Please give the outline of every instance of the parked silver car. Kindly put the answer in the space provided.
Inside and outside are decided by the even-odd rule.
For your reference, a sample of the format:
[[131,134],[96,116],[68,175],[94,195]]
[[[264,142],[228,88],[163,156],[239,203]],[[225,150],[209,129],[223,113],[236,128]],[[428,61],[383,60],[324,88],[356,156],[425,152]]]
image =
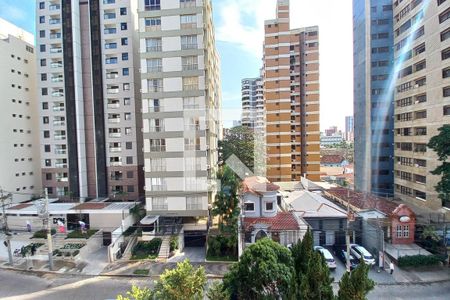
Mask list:
[[359,260],[363,259],[365,263],[369,265],[369,266],[373,266],[375,263],[375,259],[369,251],[368,251],[363,247],[357,244],[351,244],[350,247],[350,252],[355,258]]
[[314,246],[314,250],[317,251],[319,251],[324,257],[327,264],[328,268],[332,270],[336,269],[336,263],[334,258],[330,252],[330,251],[325,248],[321,246]]

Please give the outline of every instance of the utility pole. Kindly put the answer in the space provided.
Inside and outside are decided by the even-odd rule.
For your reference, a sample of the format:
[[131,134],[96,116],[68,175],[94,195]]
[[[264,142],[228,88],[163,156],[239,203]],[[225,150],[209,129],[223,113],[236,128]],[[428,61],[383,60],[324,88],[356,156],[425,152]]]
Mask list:
[[46,187],[45,189],[45,215],[44,215],[47,219],[46,225],[47,227],[47,236],[48,248],[49,266],[49,270],[53,270],[53,256],[51,228],[50,217],[49,209],[49,205],[48,192]]
[[13,263],[13,259],[11,247],[11,243],[10,238],[11,240],[11,234],[9,231],[7,221],[6,211],[5,206],[6,208],[5,200],[11,197],[11,194],[4,195],[2,189],[0,189],[0,199],[2,203],[3,224],[3,228],[5,236],[5,239],[6,245],[8,249],[8,255],[9,263],[12,267]]

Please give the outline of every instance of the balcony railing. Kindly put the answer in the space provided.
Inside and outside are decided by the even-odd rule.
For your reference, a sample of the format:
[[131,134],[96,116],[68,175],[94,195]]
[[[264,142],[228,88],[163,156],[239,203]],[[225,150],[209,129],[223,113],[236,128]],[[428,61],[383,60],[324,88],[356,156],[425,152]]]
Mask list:
[[53,109],[54,112],[61,112],[65,111],[65,107],[63,106],[54,106]]
[[108,121],[110,123],[120,123],[121,119],[119,118],[109,118]]
[[110,94],[115,94],[119,93],[119,88],[109,88],[108,90],[107,88],[107,93]]
[[50,39],[57,39],[61,38],[62,34],[61,36],[61,33],[52,33],[54,34],[50,34]]
[[111,109],[115,109],[120,108],[120,104],[118,103],[108,103],[107,107]]
[[117,132],[111,132],[110,134],[109,132],[109,137],[112,138],[119,138],[121,137],[121,133]]
[[49,24],[53,25],[57,24],[60,24],[61,23],[61,19],[49,19]]
[[50,66],[52,68],[59,68],[63,67],[63,63],[62,62],[59,62],[55,63],[51,63]]
[[67,163],[55,163],[55,167],[58,168],[67,168]]
[[115,28],[105,28],[104,31],[105,34],[113,34],[117,33],[117,29]]
[[68,177],[56,177],[57,182],[67,182],[68,181]]
[[49,10],[53,11],[56,10],[58,10],[62,7],[58,4],[53,4],[49,6]]
[[55,149],[55,154],[60,154],[58,155],[62,154],[66,154],[67,153],[66,149]]
[[115,0],[103,0],[103,4],[114,4],[115,2]]
[[50,48],[50,53],[62,53],[62,48],[60,47],[56,47],[54,48]]
[[53,82],[63,82],[63,77],[52,77],[51,80]]
[[113,79],[118,78],[119,74],[118,76],[118,73],[107,73],[106,76],[107,79]]
[[114,19],[116,18],[116,14],[114,13],[105,13],[104,15],[104,19]]
[[122,166],[122,162],[120,161],[110,161],[110,166]]
[[65,140],[66,138],[66,136],[64,135],[54,135],[54,139],[57,140]]
[[120,147],[110,147],[109,150],[111,152],[121,152],[122,150],[122,148]]
[[54,97],[63,97],[64,95],[64,93],[62,92],[52,92],[51,96],[52,95]]
[[65,121],[53,121],[53,125],[56,126],[65,126]]

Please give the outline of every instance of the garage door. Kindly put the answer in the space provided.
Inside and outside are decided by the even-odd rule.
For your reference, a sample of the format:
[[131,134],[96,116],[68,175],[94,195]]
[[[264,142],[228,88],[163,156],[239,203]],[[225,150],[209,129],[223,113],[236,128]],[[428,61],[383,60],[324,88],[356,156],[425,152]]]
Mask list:
[[187,247],[205,247],[206,243],[206,232],[202,231],[198,231],[186,232],[185,230],[184,235],[184,246]]

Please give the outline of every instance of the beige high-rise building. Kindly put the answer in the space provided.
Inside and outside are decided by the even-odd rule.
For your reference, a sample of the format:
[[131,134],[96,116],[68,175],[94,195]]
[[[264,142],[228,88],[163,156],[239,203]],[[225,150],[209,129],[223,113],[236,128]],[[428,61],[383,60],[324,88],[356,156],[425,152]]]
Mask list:
[[[139,1],[139,23],[142,99],[146,207],[148,216],[159,216],[163,218],[172,217],[175,222],[189,222],[209,215],[209,208],[215,194],[209,183],[215,176],[218,158],[217,143],[222,133],[220,115],[221,101],[219,75],[219,61],[215,46],[214,30],[212,18],[212,5],[210,0],[177,0],[151,1]],[[206,224],[201,230],[206,230]]]
[[[398,75],[395,84],[395,151],[395,165],[394,170],[395,196],[415,205],[437,210],[441,208],[443,204],[435,190],[436,184],[441,178],[430,173],[439,164],[435,152],[426,146],[430,139],[438,133],[438,128],[445,124],[450,124],[450,1],[441,0],[433,1],[404,0],[394,2],[394,44],[396,68]],[[450,207],[450,203],[444,203],[448,213]]]
[[271,182],[284,181],[298,181],[304,175],[311,180],[316,181],[320,180],[320,134],[319,111],[319,34],[317,26],[295,29],[290,29],[289,6],[289,0],[277,0],[277,6],[276,19],[265,21],[264,63],[263,73],[266,120],[267,177]]
[[36,91],[36,61],[34,51],[34,39],[33,35],[0,18],[0,90],[2,94],[2,106],[0,118],[0,147],[1,151],[0,162],[0,186],[5,193],[12,193],[12,199],[14,203],[30,199],[34,195],[42,194],[39,157],[38,105]]

